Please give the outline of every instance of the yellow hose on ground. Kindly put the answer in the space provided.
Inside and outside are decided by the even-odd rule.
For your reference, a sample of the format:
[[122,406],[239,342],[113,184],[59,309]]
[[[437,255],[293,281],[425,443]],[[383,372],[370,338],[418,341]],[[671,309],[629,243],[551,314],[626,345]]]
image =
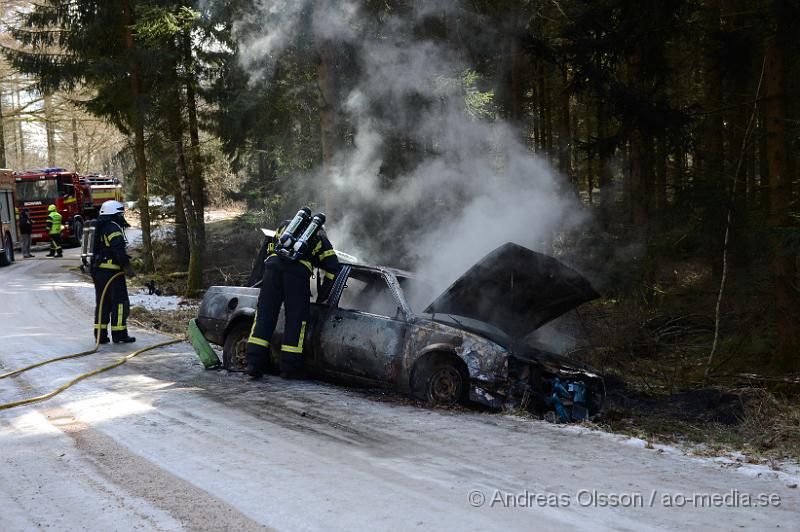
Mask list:
[[58,394],[84,379],[109,370],[124,364],[129,360],[144,352],[183,341],[181,338],[159,343],[133,352],[118,360],[111,364],[80,375],[74,379],[48,393],[38,396],[4,404],[0,404],[0,410],[8,409],[32,403],[46,400]]
[[[101,337],[97,334],[94,349],[82,352],[49,359],[0,375],[0,379],[11,377],[29,370],[38,367],[54,362],[67,359],[78,358],[92,354],[98,351],[100,345],[99,341]],[[100,300],[100,304],[98,307],[98,314],[96,323],[101,323],[103,305],[107,291],[112,281],[120,276],[124,275],[124,272],[118,272],[109,279],[103,289]]]
[[[50,392],[42,395],[3,404],[0,404],[0,410],[8,409],[49,399],[74,385],[82,380],[122,365],[136,356],[144,352],[183,341],[183,339],[173,339],[134,351],[111,364],[80,375],[70,381]],[[101,335],[97,334],[94,349],[74,354],[66,355],[49,359],[0,375],[0,379],[11,377],[32,369],[54,362],[86,356],[98,352],[100,344],[99,340]],[[103,305],[107,291],[112,281],[124,273],[120,272],[111,277],[106,284],[101,294],[97,323],[101,323]]]

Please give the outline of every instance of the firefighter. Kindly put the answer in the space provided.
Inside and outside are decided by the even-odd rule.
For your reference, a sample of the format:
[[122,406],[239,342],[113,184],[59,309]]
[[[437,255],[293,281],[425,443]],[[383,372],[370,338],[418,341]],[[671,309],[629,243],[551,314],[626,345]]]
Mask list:
[[24,258],[31,258],[35,256],[31,252],[31,243],[33,224],[31,216],[28,208],[23,208],[22,212],[19,218],[19,224],[21,236],[21,249]]
[[[127,241],[124,235],[124,228],[129,226],[124,218],[124,206],[120,201],[109,200],[102,204],[95,226],[94,247],[91,270],[96,294],[95,320],[94,329],[95,339],[104,344],[109,342],[108,329],[110,324],[111,338],[115,343],[127,343],[134,342],[135,338],[128,335],[127,322],[130,307],[125,275],[131,277],[136,276],[126,252]],[[121,271],[125,274],[113,279],[106,291],[103,308],[99,308],[102,293],[106,285],[113,276]]]
[[[325,279],[319,292],[317,303],[326,300],[335,279],[341,268],[334,249],[321,227],[325,215],[316,215],[314,220],[321,216],[320,229],[308,239],[298,253],[293,257],[281,252],[281,235],[287,227],[295,227],[297,234],[304,228],[293,226],[295,220],[282,222],[267,248],[267,257],[264,263],[264,270],[254,323],[247,343],[246,354],[248,374],[254,379],[259,379],[263,374],[269,354],[269,348],[282,303],[284,307],[285,320],[284,333],[280,350],[280,376],[287,379],[306,379],[302,355],[305,335],[310,313],[310,290],[309,281],[314,268],[318,268]],[[309,225],[306,214],[305,227]]]
[[48,208],[49,213],[48,218],[46,223],[50,241],[50,250],[47,256],[50,257],[62,257],[61,235],[62,227],[62,217],[60,213],[58,213],[56,206],[51,204]]

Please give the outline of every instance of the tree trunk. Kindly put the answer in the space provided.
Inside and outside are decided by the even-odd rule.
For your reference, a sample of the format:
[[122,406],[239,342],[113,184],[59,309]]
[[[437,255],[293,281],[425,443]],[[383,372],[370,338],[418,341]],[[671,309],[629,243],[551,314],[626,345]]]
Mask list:
[[782,26],[786,23],[777,16],[775,0],[763,0],[763,6],[768,18],[768,29],[765,35],[764,49],[765,57],[766,143],[767,162],[770,179],[770,211],[766,221],[773,232],[774,307],[777,332],[777,344],[770,363],[774,369],[792,371],[800,367],[798,352],[798,329],[800,322],[800,301],[796,286],[797,276],[795,255],[786,245],[779,231],[791,225],[791,179],[786,170],[786,135],[785,126],[786,118],[783,105],[785,77],[784,48],[782,38],[786,31]]
[[78,133],[77,118],[73,116],[72,121],[72,133],[73,155],[73,167],[76,172],[80,171],[79,156],[79,140]]
[[562,175],[566,176],[568,180],[573,186],[577,194],[578,187],[573,178],[571,145],[572,146],[570,111],[570,96],[568,87],[569,85],[568,73],[564,69],[561,76],[561,84],[559,97],[560,103],[558,144],[559,148],[558,150],[559,170]]
[[534,136],[535,152],[540,155],[544,150],[544,118],[542,94],[540,71],[538,60],[532,60],[531,66],[534,72],[534,80],[532,84],[533,91],[533,100],[535,107],[533,129],[534,127]]
[[189,240],[189,259],[186,295],[190,297],[196,295],[198,291],[202,289],[203,281],[203,267],[204,257],[202,251],[198,220],[191,192],[191,183],[186,169],[184,148],[182,136],[178,136],[174,141],[174,148],[175,166],[183,202],[183,210],[185,214],[188,240]]
[[548,77],[551,69],[543,66],[542,71],[542,96],[544,104],[543,108],[544,118],[544,133],[546,156],[547,160],[552,164],[553,160],[554,150],[552,124],[552,96]]
[[197,83],[192,54],[190,36],[188,31],[183,38],[184,59],[186,71],[186,92],[190,143],[191,181],[192,195],[195,205],[201,249],[204,257],[206,242],[205,215],[205,182],[200,147],[196,95],[196,87]]
[[179,268],[188,270],[190,253],[189,240],[184,205],[183,196],[179,181],[176,176],[174,185],[175,205],[175,239],[176,253]]
[[635,239],[642,247],[641,265],[645,288],[645,297],[648,303],[652,303],[654,298],[655,276],[654,261],[649,241],[650,231],[650,187],[648,178],[652,169],[652,156],[653,138],[644,134],[637,125],[631,133],[630,148],[630,187],[632,207],[631,214]]
[[540,134],[539,134],[541,150],[545,159],[551,161],[551,154],[548,147],[549,143],[548,137],[549,133],[548,116],[549,116],[547,90],[547,83],[543,61],[540,60],[538,67],[538,90],[539,124]]
[[55,118],[53,114],[52,103],[52,98],[49,93],[45,93],[43,97],[43,101],[47,149],[47,165],[54,168],[57,164],[55,133]]
[[767,112],[766,99],[763,97],[759,104],[759,141],[758,145],[759,149],[759,190],[758,199],[762,212],[769,212],[770,198],[770,182],[768,158],[767,139],[767,129],[766,125],[767,117]]
[[597,106],[598,167],[598,182],[599,194],[598,198],[599,216],[601,224],[604,230],[608,232],[610,225],[610,211],[611,193],[610,186],[612,178],[610,166],[610,152],[606,138],[606,125],[605,104],[601,99]]
[[128,59],[128,70],[131,94],[130,109],[130,120],[134,135],[134,158],[136,167],[138,200],[142,235],[142,251],[143,269],[148,272],[155,270],[152,249],[147,166],[144,133],[144,119],[139,100],[142,95],[140,80],[140,71],[133,36],[130,29],[134,20],[134,14],[131,7],[130,0],[121,0],[121,4],[124,18],[123,33]]
[[[524,106],[525,88],[523,78],[525,54],[521,49],[518,37],[515,35],[511,43],[511,59],[510,84],[510,119],[519,128],[524,128],[522,121],[524,113]],[[527,134],[525,134],[525,141],[527,144]]]
[[683,148],[679,148],[674,155],[675,158],[674,173],[672,181],[673,200],[677,202],[679,198],[683,196],[685,192],[686,153],[685,153]]
[[0,168],[7,168],[6,153],[5,133],[4,124],[4,116],[2,104],[2,88],[0,88]]
[[747,150],[746,167],[747,198],[748,212],[752,213],[758,209],[756,173],[756,149],[751,137],[751,143]]
[[647,147],[647,143],[644,136],[638,127],[635,127],[631,133],[630,150],[630,170],[632,210],[632,220],[638,236],[643,236],[643,232],[648,221],[648,202],[646,180],[647,167],[645,160]]
[[653,200],[654,211],[657,216],[661,218],[666,207],[666,199],[668,151],[666,138],[661,137],[656,140],[656,166]]
[[497,104],[503,118],[519,130],[522,140],[525,141],[524,125],[522,121],[524,110],[524,93],[523,76],[525,55],[520,46],[519,7],[512,3],[508,6],[509,16],[503,27],[504,38],[497,63],[496,85],[495,92]]
[[203,271],[204,255],[197,210],[193,196],[191,180],[187,170],[185,150],[183,140],[184,129],[182,113],[181,89],[177,70],[178,66],[177,61],[171,65],[170,76],[170,102],[167,113],[167,119],[170,136],[173,144],[174,164],[185,216],[186,226],[189,245],[189,258],[186,296],[194,296],[203,286]]
[[[593,206],[594,204],[593,190],[594,186],[594,176],[593,174],[594,170],[593,165],[594,153],[592,150],[588,150],[586,160],[586,181],[588,201],[588,206]],[[587,137],[587,144],[589,140]]]
[[27,165],[26,161],[24,128],[22,126],[22,120],[19,114],[21,107],[21,92],[18,83],[15,82],[14,87],[15,91],[17,112],[16,121],[17,133],[19,140],[18,145],[20,170],[24,170]]
[[705,53],[704,104],[705,114],[702,151],[701,186],[698,192],[701,197],[708,198],[706,215],[708,235],[711,244],[708,249],[714,279],[719,283],[722,267],[722,243],[725,230],[727,189],[724,165],[723,111],[722,88],[723,82],[718,50],[720,46],[716,39],[720,29],[720,0],[705,0],[704,16],[706,48]]
[[[316,67],[318,90],[318,100],[320,112],[320,126],[322,157],[322,165],[324,200],[324,208],[329,218],[335,215],[329,185],[332,176],[334,159],[337,149],[337,122],[336,117],[338,101],[336,89],[335,50],[332,42],[326,37],[318,33],[315,36],[315,44],[317,55],[317,62]],[[314,6],[314,15],[321,17],[327,8],[327,0],[316,0]]]
[[535,80],[531,83],[532,105],[532,112],[531,125],[533,141],[533,153],[537,154],[541,153],[540,123],[538,105],[538,85]]

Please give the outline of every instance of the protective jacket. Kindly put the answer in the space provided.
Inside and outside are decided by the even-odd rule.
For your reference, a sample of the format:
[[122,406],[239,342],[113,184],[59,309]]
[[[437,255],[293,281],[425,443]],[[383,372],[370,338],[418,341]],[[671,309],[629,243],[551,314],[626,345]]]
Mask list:
[[98,221],[95,232],[94,253],[93,270],[99,269],[103,269],[119,271],[128,266],[130,260],[126,252],[126,241],[122,227],[117,223],[111,220]]
[[47,223],[48,233],[51,235],[56,234],[60,234],[62,229],[62,215],[56,211],[49,212]]

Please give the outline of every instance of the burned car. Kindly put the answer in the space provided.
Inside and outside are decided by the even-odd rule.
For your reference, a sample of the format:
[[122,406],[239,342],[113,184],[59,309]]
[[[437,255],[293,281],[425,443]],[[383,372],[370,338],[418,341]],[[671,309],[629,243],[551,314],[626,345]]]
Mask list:
[[[597,371],[580,363],[529,345],[523,339],[545,324],[585,302],[599,297],[586,279],[557,260],[509,242],[494,250],[472,267],[422,311],[414,311],[409,303],[409,293],[428,287],[411,273],[391,268],[344,262],[326,303],[312,303],[303,352],[308,374],[323,380],[386,387],[439,405],[470,401],[494,408],[509,406],[539,412],[555,412],[561,420],[583,419],[597,411],[603,400],[603,380]],[[205,338],[223,348],[223,365],[231,371],[245,370],[245,348],[252,324],[260,288],[214,286],[207,291],[196,321]],[[282,313],[271,346],[281,345]],[[278,351],[272,350],[272,367],[277,369]]]

